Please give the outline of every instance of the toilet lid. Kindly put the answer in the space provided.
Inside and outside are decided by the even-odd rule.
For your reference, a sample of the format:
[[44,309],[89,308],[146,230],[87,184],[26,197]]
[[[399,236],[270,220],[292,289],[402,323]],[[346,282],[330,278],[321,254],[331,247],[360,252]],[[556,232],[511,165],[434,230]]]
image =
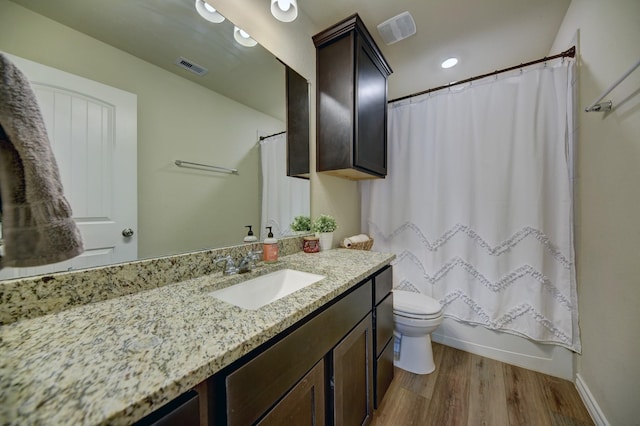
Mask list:
[[395,311],[397,311],[409,314],[425,316],[431,316],[439,314],[441,311],[441,306],[438,301],[424,294],[399,290],[393,290],[393,307]]

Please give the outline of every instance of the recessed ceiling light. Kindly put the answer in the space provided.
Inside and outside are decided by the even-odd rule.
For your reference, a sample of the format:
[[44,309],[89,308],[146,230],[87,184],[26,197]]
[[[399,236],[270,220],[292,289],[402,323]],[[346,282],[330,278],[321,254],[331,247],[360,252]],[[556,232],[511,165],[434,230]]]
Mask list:
[[458,59],[454,57],[452,57],[447,59],[441,63],[441,67],[445,69],[450,68],[454,66],[458,63]]
[[245,31],[236,26],[234,26],[234,37],[237,42],[242,45],[246,47],[252,47],[256,45],[257,45],[257,41],[251,38],[251,36]]
[[283,22],[291,22],[296,19],[298,14],[297,5],[297,0],[271,0],[271,12],[274,17],[279,20]]
[[195,5],[197,12],[205,19],[211,22],[216,23],[222,23],[225,19],[216,9],[211,6],[203,0],[196,0]]

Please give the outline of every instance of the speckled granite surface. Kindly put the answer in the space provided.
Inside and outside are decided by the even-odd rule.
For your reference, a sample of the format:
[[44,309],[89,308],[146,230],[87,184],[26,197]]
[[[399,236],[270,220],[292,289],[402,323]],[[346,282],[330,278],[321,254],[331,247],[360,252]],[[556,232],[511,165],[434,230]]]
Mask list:
[[[262,250],[262,243],[253,243],[170,256],[83,270],[50,274],[34,277],[0,282],[0,325],[27,318],[33,318],[43,315],[62,311],[71,307],[101,301],[166,285],[213,273],[218,270],[213,261],[216,257],[230,255],[236,260],[241,258],[250,250]],[[279,241],[279,250],[282,256],[290,255],[301,250],[303,236],[283,239]]]
[[[298,253],[284,257],[276,265],[264,265],[255,272],[241,276],[222,277],[220,272],[132,294],[75,307],[56,313],[19,321],[0,327],[0,424],[128,424],[151,412],[220,370],[364,279],[393,259],[393,255],[374,252],[339,249],[314,254]],[[325,275],[326,279],[254,311],[244,310],[210,297],[206,293],[271,270],[284,267]]]

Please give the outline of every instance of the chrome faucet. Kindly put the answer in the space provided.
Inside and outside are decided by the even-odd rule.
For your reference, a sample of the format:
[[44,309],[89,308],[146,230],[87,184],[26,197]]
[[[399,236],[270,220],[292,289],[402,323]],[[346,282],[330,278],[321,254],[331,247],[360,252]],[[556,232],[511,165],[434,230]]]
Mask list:
[[224,264],[223,275],[234,275],[234,274],[250,272],[256,266],[256,262],[260,259],[260,255],[263,251],[249,251],[239,262],[237,267],[231,255],[217,257],[214,261],[216,265]]
[[217,266],[224,262],[225,263],[223,271],[223,275],[231,275],[238,274],[239,268],[235,264],[233,258],[229,255],[225,256],[221,256],[215,259],[214,261]]
[[254,251],[249,251],[240,261],[238,265],[239,273],[243,273],[250,272],[256,265],[256,261],[260,260],[260,254],[262,254],[262,250]]

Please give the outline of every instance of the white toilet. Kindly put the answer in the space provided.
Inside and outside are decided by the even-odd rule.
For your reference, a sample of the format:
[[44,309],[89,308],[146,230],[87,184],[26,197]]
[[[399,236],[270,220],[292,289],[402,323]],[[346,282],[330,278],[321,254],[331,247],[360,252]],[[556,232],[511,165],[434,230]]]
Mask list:
[[[395,343],[396,356],[394,360],[394,366],[416,374],[429,374],[435,370],[430,335],[444,320],[439,302],[424,294],[399,290],[393,290],[393,307]],[[399,349],[399,356],[396,355]]]

